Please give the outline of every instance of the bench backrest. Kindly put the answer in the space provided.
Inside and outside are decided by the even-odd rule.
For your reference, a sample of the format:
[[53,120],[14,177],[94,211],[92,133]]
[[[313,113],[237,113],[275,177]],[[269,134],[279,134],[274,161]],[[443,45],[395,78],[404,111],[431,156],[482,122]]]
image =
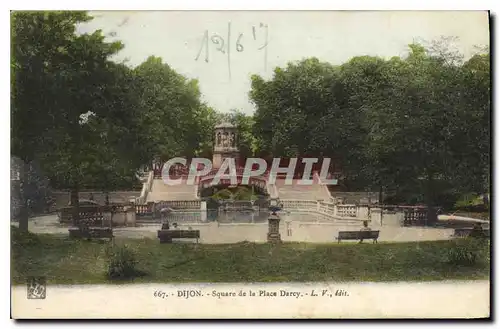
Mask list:
[[341,239],[362,239],[360,238],[367,239],[371,239],[378,238],[379,234],[379,231],[340,231],[339,234],[338,238]]

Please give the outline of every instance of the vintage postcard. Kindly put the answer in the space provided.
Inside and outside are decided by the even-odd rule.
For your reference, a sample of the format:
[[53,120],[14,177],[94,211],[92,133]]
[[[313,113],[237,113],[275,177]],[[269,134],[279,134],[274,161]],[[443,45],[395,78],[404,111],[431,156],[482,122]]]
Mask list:
[[491,130],[490,14],[486,11],[12,11],[11,16],[11,317],[15,319],[77,318],[206,319],[371,319],[490,318],[490,250]]

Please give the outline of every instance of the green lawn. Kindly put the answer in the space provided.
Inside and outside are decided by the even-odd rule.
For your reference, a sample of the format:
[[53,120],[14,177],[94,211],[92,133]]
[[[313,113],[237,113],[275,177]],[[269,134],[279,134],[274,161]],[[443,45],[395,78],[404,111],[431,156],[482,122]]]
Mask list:
[[[226,245],[209,245],[180,243],[162,244],[152,239],[115,239],[115,245],[120,246],[125,244],[133,250],[138,262],[138,268],[146,274],[134,280],[134,282],[272,282],[299,281],[415,281],[466,279],[489,279],[489,254],[484,254],[476,264],[471,266],[450,265],[447,256],[454,243],[450,241],[431,242],[362,244],[351,243],[337,244],[284,243],[280,245],[245,243]],[[11,276],[14,284],[24,284],[26,276],[45,276],[49,284],[60,284],[107,283],[106,274],[108,260],[107,251],[113,244],[102,241],[80,241],[48,235],[33,235],[28,238],[13,233]]]

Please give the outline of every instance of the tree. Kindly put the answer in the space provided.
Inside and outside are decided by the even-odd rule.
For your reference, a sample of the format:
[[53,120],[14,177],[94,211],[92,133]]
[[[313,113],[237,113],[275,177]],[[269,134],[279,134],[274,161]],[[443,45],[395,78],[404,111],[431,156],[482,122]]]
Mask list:
[[[404,190],[412,190],[423,197],[418,201],[425,202],[430,207],[447,202],[443,197],[476,190],[482,187],[476,183],[483,182],[482,177],[486,163],[481,160],[487,152],[487,142],[479,142],[487,135],[489,104],[485,100],[489,94],[486,84],[478,88],[471,89],[470,82],[475,80],[460,62],[452,58],[442,58],[443,54],[453,53],[446,51],[433,53],[418,44],[409,45],[410,51],[408,57],[403,60],[392,60],[386,68],[390,83],[390,96],[367,114],[366,122],[372,122],[367,150],[371,155],[372,162],[384,181],[399,194]],[[470,90],[478,89],[474,94],[481,97],[472,97]]]
[[479,53],[465,62],[460,54],[449,46],[450,38],[432,41],[426,48],[421,44],[410,44],[408,56],[385,59],[367,56],[355,57],[338,67],[323,63],[314,58],[288,64],[286,68],[276,68],[272,79],[267,81],[258,76],[253,76],[250,98],[256,107],[254,130],[258,152],[279,156],[312,155],[333,157],[340,161],[347,186],[352,189],[382,189],[389,193],[401,196],[401,202],[424,202],[430,206],[452,202],[458,194],[486,190],[489,176],[490,104],[489,54]]
[[250,98],[256,107],[254,131],[258,153],[267,154],[271,157],[287,157],[316,156],[333,158],[338,161],[347,163],[356,156],[352,152],[357,150],[358,137],[363,135],[359,128],[359,109],[354,110],[348,107],[349,96],[346,91],[342,78],[340,68],[313,58],[294,63],[289,63],[286,68],[275,68],[273,79],[266,81],[258,76],[252,76],[252,88],[250,92]]
[[[131,128],[131,119],[123,119],[123,109],[130,110],[128,93],[121,85],[125,76],[129,76],[126,68],[111,61],[110,57],[118,52],[124,46],[118,42],[106,43],[100,30],[90,34],[76,35],[74,25],[91,20],[90,16],[84,12],[19,12],[12,15],[13,28],[12,35],[13,58],[11,62],[12,80],[12,153],[27,162],[37,159],[46,173],[61,186],[70,188],[74,219],[78,221],[78,191],[90,172],[101,172],[90,167],[99,166],[94,154],[105,145],[121,155],[125,154],[124,141],[133,141],[135,134],[126,134],[117,139],[117,133]],[[90,114],[107,121],[110,137],[105,143],[98,144],[103,140],[81,117]],[[20,222],[20,229],[27,230],[27,216],[22,215]],[[128,157],[123,160],[132,167],[136,164]]]
[[161,58],[152,56],[133,70],[140,83],[139,95],[141,95],[142,125],[146,131],[149,140],[146,146],[165,161],[173,157],[184,156],[194,156],[206,142],[206,130],[204,126],[210,111],[200,100],[201,95],[197,80],[190,80],[174,71],[170,66],[162,62]]

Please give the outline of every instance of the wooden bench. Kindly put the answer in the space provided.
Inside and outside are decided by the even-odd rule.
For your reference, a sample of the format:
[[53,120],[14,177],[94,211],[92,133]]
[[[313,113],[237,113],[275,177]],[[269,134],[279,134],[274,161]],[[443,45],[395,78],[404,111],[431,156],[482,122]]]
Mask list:
[[200,237],[200,231],[198,230],[163,230],[163,229],[158,231],[158,238],[160,239],[160,243],[171,243],[173,238],[178,239],[196,239],[197,244]]
[[[457,238],[464,238],[469,236],[473,229],[471,228],[456,228],[455,230],[454,228],[454,233],[452,236],[452,237]],[[483,229],[482,231],[484,235],[484,238],[490,238],[490,230],[488,229]]]
[[94,227],[84,228],[74,227],[69,229],[69,234],[70,238],[74,238],[97,239],[102,239],[104,238],[113,239],[113,233],[112,228],[104,227]]
[[377,243],[380,231],[340,231],[337,238],[339,244],[342,240],[361,240],[367,240],[372,239],[373,243]]

